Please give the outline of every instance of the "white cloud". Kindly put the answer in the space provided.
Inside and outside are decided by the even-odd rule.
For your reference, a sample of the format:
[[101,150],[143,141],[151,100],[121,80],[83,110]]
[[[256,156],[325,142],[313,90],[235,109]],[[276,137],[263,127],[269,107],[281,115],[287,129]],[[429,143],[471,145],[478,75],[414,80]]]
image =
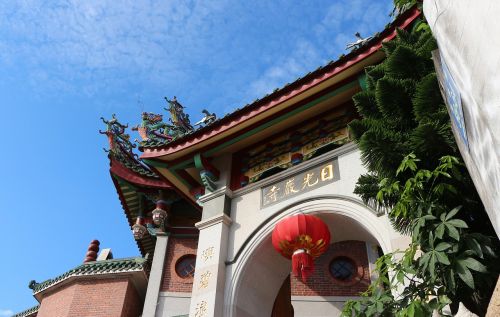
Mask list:
[[9,317],[13,315],[15,313],[12,310],[8,309],[0,309],[0,316],[9,316]]
[[261,76],[250,84],[245,98],[249,100],[260,97],[276,88],[283,86],[286,82],[290,82],[330,60],[336,60],[338,55],[345,52],[346,44],[355,41],[354,32],[360,32],[364,37],[371,36],[370,32],[374,32],[374,24],[380,28],[375,30],[380,31],[385,23],[389,21],[388,15],[391,11],[393,1],[347,0],[341,0],[333,4],[326,10],[323,18],[313,27],[315,38],[296,38],[296,49],[291,50],[290,54],[280,59],[263,71]]
[[[89,83],[91,87],[72,87],[76,89],[86,89],[90,92],[106,87],[116,74],[111,71],[127,73],[127,76],[144,78],[154,82],[160,80],[160,84],[177,80],[185,70],[186,56],[191,60],[200,61],[210,42],[205,30],[210,27],[212,15],[223,11],[226,1],[168,1],[132,0],[116,2],[112,0],[90,1],[68,0],[46,3],[34,0],[4,2],[0,4],[0,65],[10,65],[14,71],[21,66],[27,68],[33,83],[45,77],[58,89],[71,89],[71,85],[64,85],[69,81],[81,79]],[[100,82],[92,81],[98,75]]]

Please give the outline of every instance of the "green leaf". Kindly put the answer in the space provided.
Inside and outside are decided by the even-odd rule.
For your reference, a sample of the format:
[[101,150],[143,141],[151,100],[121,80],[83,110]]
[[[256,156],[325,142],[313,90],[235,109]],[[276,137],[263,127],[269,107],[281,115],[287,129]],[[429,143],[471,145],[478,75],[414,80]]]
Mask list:
[[358,302],[356,302],[353,304],[353,308],[357,310],[357,311],[361,310],[361,304],[358,300]]
[[429,261],[429,270],[431,274],[432,278],[435,278],[436,274],[435,270],[436,260],[437,262],[436,256],[436,252],[431,252],[431,255]]
[[445,265],[450,265],[450,262],[448,256],[443,252],[435,252],[437,258],[439,262]]
[[483,252],[487,254],[492,257],[496,257],[496,253],[494,251],[491,247],[490,245],[482,245],[482,248]]
[[454,208],[447,214],[447,215],[445,220],[449,220],[450,219],[458,213],[458,212],[462,207],[463,206],[458,206]]
[[470,257],[463,260],[462,261],[463,264],[472,270],[485,273],[486,271],[487,273],[487,269],[485,266],[475,259]]
[[444,224],[440,224],[436,229],[435,234],[436,232],[436,237],[440,239],[442,239],[443,235],[445,231],[445,226]]
[[469,237],[465,239],[467,246],[475,252],[478,257],[483,258],[483,253],[480,245],[477,241],[477,240],[471,237]]
[[422,256],[421,256],[419,260],[419,264],[425,272],[426,269],[427,271],[427,267],[429,263],[431,253],[429,252],[427,253],[426,253]]
[[413,316],[418,317],[425,317],[426,315],[426,314],[423,307],[420,302],[419,303],[415,305],[415,315]]
[[446,219],[445,218],[446,214],[445,216],[445,213],[442,213],[440,216],[440,220],[443,222],[445,222]]
[[399,283],[403,284],[404,282],[404,273],[403,271],[399,271],[396,275],[396,278]]
[[460,240],[459,233],[457,229],[453,226],[446,223],[446,227],[449,234],[449,236],[458,241]]
[[455,275],[455,271],[452,269],[450,269],[446,274],[446,279],[448,286],[449,289],[454,293],[456,288]]
[[474,282],[472,274],[466,266],[467,265],[460,263],[463,261],[459,260],[456,267],[457,268],[457,272],[459,276],[462,280],[468,286],[472,289],[474,289]]
[[452,245],[450,243],[446,242],[442,242],[438,244],[435,248],[436,251],[443,251],[451,247]]
[[407,311],[407,316],[410,317],[414,317],[415,313],[415,303],[413,302],[408,306]]
[[461,228],[468,228],[467,224],[462,220],[458,219],[454,219],[447,221],[447,224],[453,225],[454,227]]

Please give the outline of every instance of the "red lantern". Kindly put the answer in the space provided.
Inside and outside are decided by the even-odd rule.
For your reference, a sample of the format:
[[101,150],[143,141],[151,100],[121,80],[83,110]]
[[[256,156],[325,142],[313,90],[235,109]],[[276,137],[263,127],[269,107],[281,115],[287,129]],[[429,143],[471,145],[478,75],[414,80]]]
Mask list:
[[285,257],[292,259],[292,270],[295,276],[301,276],[302,280],[306,280],[308,276],[312,274],[314,267],[314,258],[318,257],[328,249],[330,242],[330,233],[328,227],[320,218],[310,215],[301,214],[288,217],[279,222],[275,227],[272,234],[272,242],[275,249]]

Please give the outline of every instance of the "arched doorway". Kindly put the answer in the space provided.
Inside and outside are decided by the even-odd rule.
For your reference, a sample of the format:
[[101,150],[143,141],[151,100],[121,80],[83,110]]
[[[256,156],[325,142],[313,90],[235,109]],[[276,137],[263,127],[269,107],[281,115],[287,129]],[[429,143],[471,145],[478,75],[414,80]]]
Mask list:
[[[364,206],[361,202],[348,198],[316,197],[286,208],[270,217],[266,221],[257,231],[244,246],[239,259],[234,263],[226,283],[227,289],[225,301],[226,316],[246,317],[251,316],[272,316],[273,309],[276,299],[285,280],[289,275],[291,270],[291,265],[290,261],[280,256],[274,249],[271,242],[271,232],[277,222],[287,216],[299,213],[308,213],[317,215],[328,225],[332,235],[332,242],[351,240],[365,241],[381,247],[384,252],[391,251],[389,231],[387,222],[376,216],[373,211]],[[300,317],[296,309],[295,316]]]
[[275,299],[272,312],[270,317],[294,317],[294,311],[293,306],[291,300],[291,280],[289,275],[285,280],[282,285]]

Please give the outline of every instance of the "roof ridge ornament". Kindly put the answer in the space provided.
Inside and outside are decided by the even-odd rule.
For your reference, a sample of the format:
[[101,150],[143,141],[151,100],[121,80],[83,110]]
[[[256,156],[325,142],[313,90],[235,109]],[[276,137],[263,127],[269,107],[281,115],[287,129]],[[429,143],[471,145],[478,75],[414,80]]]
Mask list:
[[211,124],[216,121],[217,118],[215,113],[210,113],[208,110],[204,109],[203,108],[202,113],[205,115],[201,120],[194,124],[194,126],[199,126],[203,125],[206,126]]
[[180,137],[184,135],[193,131],[194,129],[190,122],[189,115],[184,112],[184,107],[177,100],[175,95],[171,101],[166,97],[164,97],[168,104],[168,108],[164,108],[164,110],[168,111],[170,114],[169,122],[170,121],[174,127],[174,131],[176,132],[176,137]]
[[103,150],[108,153],[108,157],[115,159],[123,164],[128,168],[138,173],[152,177],[158,177],[155,173],[151,171],[149,167],[143,163],[136,153],[132,151],[137,146],[130,141],[130,135],[124,132],[127,127],[128,129],[128,124],[121,124],[117,119],[115,114],[113,114],[111,119],[107,120],[102,117],[100,118],[106,125],[106,131],[99,130],[99,133],[108,136],[109,148]]
[[371,37],[363,38],[358,31],[357,33],[356,31],[355,36],[357,39],[357,41],[350,43],[349,42],[346,46],[346,50],[353,50],[358,49],[363,46],[366,43],[374,37],[369,36]]
[[104,149],[105,151],[115,155],[118,155],[121,151],[125,152],[133,157],[135,155],[132,150],[137,146],[130,141],[130,135],[125,133],[125,129],[128,128],[128,124],[121,124],[117,119],[115,114],[112,114],[112,119],[107,120],[102,117],[100,118],[106,125],[106,131],[99,130],[99,134],[104,134],[108,136],[109,146],[109,150]]
[[163,115],[150,112],[143,112],[141,116],[142,120],[141,124],[131,128],[133,131],[137,131],[141,137],[143,141],[153,140],[158,141],[170,141],[174,138],[171,132],[173,126],[163,122]]

